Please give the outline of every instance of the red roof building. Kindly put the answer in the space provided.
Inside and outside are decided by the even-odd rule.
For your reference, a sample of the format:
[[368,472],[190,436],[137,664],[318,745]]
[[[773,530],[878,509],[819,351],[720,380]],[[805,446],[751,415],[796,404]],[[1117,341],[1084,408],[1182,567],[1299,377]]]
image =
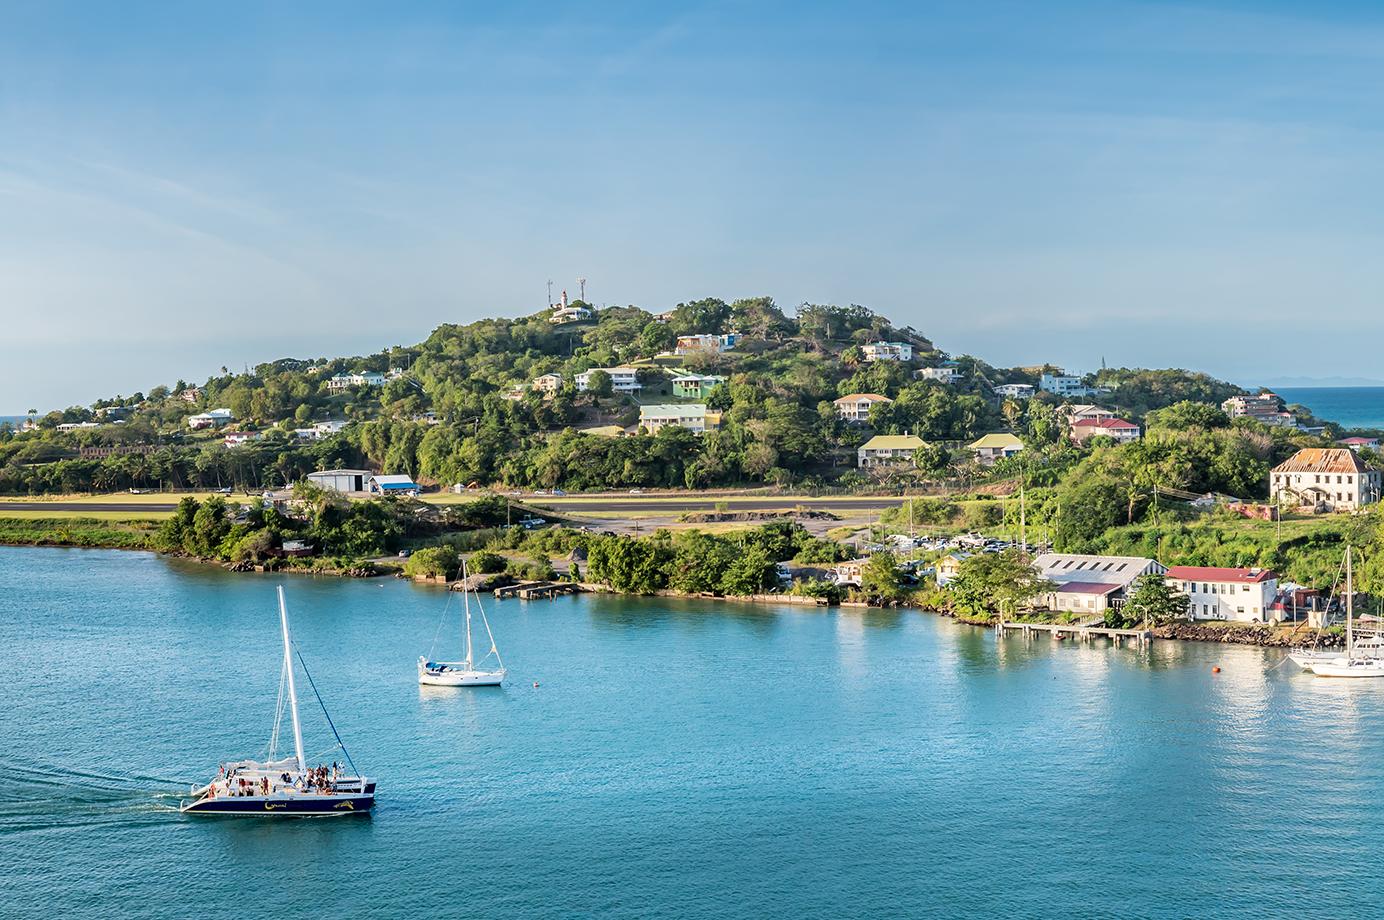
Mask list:
[[1273,571],[1261,568],[1212,567],[1206,566],[1172,566],[1165,576],[1179,591],[1188,596],[1188,614],[1194,620],[1219,620],[1261,623],[1280,615],[1273,607],[1278,591],[1278,576]]
[[1071,439],[1078,444],[1082,444],[1092,437],[1100,436],[1109,437],[1120,443],[1125,443],[1140,439],[1140,426],[1119,418],[1082,418],[1071,424]]

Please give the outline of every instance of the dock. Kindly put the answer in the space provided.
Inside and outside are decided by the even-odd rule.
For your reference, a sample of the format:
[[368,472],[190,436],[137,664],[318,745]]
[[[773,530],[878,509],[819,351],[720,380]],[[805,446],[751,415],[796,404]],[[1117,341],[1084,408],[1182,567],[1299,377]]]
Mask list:
[[521,600],[549,599],[563,594],[576,593],[581,590],[580,585],[570,582],[529,581],[499,588],[494,591],[495,598],[517,597]]
[[1001,635],[1011,632],[1019,632],[1025,638],[1032,638],[1040,633],[1047,633],[1055,641],[1071,638],[1083,643],[1089,644],[1097,638],[1109,638],[1117,647],[1128,641],[1141,648],[1148,646],[1152,642],[1153,635],[1151,630],[1141,629],[1122,629],[1099,626],[1075,624],[1009,622],[1001,620],[994,628]]

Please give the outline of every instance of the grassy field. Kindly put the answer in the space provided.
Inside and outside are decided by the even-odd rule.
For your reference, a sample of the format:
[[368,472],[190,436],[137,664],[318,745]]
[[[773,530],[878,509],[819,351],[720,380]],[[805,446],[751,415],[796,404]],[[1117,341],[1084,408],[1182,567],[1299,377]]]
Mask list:
[[127,521],[104,520],[91,517],[54,518],[50,517],[19,519],[0,516],[0,544],[26,546],[67,546],[101,548],[148,549],[159,526],[156,521],[145,520]]
[[[140,494],[121,492],[102,494],[19,496],[4,496],[1,500],[15,503],[24,502],[57,503],[71,504],[78,507],[87,504],[149,504],[176,503],[184,497],[193,497],[201,500],[216,494],[211,492],[198,492],[181,491],[177,492],[151,492]],[[243,495],[236,496],[224,496],[231,500],[245,501],[249,498]]]
[[148,521],[157,522],[172,517],[173,511],[91,511],[78,506],[68,510],[0,510],[0,520],[40,520],[63,521],[85,520],[102,521]]

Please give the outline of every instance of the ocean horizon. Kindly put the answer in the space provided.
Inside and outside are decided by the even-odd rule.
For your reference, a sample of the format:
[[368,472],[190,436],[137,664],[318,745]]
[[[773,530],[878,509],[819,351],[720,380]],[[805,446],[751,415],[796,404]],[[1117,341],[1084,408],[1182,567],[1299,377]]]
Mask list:
[[1334,422],[1346,428],[1384,429],[1384,386],[1358,386],[1354,387],[1286,387],[1273,390],[1288,403],[1306,406],[1318,419]]

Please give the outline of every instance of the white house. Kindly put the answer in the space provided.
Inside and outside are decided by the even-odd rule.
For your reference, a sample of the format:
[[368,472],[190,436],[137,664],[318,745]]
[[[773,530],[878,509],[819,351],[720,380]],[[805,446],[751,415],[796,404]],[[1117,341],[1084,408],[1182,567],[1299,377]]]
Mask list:
[[893,402],[889,398],[879,394],[867,393],[853,393],[834,400],[834,406],[839,417],[846,421],[854,423],[868,422],[870,409],[875,405],[887,404]]
[[419,494],[420,488],[408,475],[396,474],[382,475],[376,474],[367,481],[367,490],[374,494],[390,494],[415,496]]
[[916,451],[926,446],[924,440],[912,435],[876,435],[863,444],[858,449],[858,467],[865,468],[914,463]]
[[314,441],[323,439],[339,433],[349,424],[343,420],[326,420],[313,423],[310,427],[294,429],[295,437],[301,440]]
[[908,361],[912,359],[913,348],[911,344],[900,342],[875,342],[860,346],[866,362],[885,361]]
[[340,392],[364,386],[382,386],[393,376],[399,376],[398,372],[391,372],[391,377],[385,375],[378,372],[364,372],[333,376],[327,382],[327,389],[331,392]]
[[1102,614],[1108,608],[1122,606],[1134,581],[1144,574],[1164,574],[1168,569],[1154,560],[1140,557],[1047,553],[1034,558],[1033,565],[1040,577],[1055,583],[1055,589],[1044,596],[1044,604],[1052,610],[1094,615]]
[[1106,419],[1112,419],[1116,417],[1116,412],[1099,406],[1087,404],[1064,404],[1058,408],[1059,414],[1066,419],[1069,424],[1075,424],[1076,422]]
[[574,380],[578,392],[586,392],[589,388],[590,375],[600,369],[610,376],[613,391],[617,393],[635,393],[642,389],[642,385],[638,381],[636,368],[625,366],[607,368],[591,369],[575,375]]
[[555,392],[562,386],[563,380],[562,375],[555,373],[548,373],[534,378],[531,384],[531,389],[535,391],[544,392]]
[[840,586],[852,585],[860,588],[862,582],[863,568],[869,562],[868,558],[858,558],[833,565],[829,570],[831,581]]
[[949,385],[957,383],[963,379],[963,375],[954,367],[944,366],[942,367],[932,367],[920,368],[914,372],[914,378],[929,380]]
[[226,433],[223,437],[223,443],[225,447],[229,449],[243,446],[262,439],[263,435],[258,432],[235,431]]
[[1035,386],[1028,384],[1003,384],[994,387],[995,394],[1002,398],[1021,400],[1031,399],[1035,394]]
[[325,490],[347,493],[361,493],[367,491],[369,479],[375,474],[369,470],[347,469],[335,469],[310,473],[306,478],[309,482]]
[[1251,396],[1234,396],[1221,403],[1221,407],[1231,418],[1248,417],[1267,425],[1281,427],[1292,427],[1296,425],[1296,418],[1285,410],[1281,398],[1270,391]]
[[680,355],[686,355],[696,353],[718,353],[733,349],[739,338],[739,334],[694,334],[678,336],[673,354]]
[[1353,511],[1381,500],[1381,472],[1367,465],[1356,452],[1348,448],[1305,448],[1270,472],[1270,495],[1276,501],[1284,504],[1313,506],[1322,505],[1336,511]]
[[706,404],[665,404],[640,406],[640,424],[651,436],[667,426],[682,427],[700,435],[708,430],[715,430],[720,425],[721,413],[707,410]]
[[555,325],[559,325],[588,320],[592,318],[594,312],[585,305],[574,305],[569,303],[567,292],[563,290],[560,301],[552,306],[552,311],[549,316],[549,322]]
[[1336,442],[1339,445],[1357,451],[1364,449],[1380,450],[1380,438],[1356,436],[1341,439]]
[[1100,390],[1085,385],[1080,377],[1063,373],[1055,374],[1044,372],[1040,376],[1039,389],[1064,397],[1076,397],[1092,395]]
[[979,462],[983,464],[990,465],[1001,459],[1012,457],[1024,449],[1023,441],[1011,433],[1000,432],[987,434],[968,445],[968,449],[972,451]]
[[1193,619],[1264,623],[1273,617],[1272,606],[1278,594],[1278,577],[1268,569],[1185,566],[1173,566],[1166,573],[1166,578],[1175,588],[1189,598],[1188,614]]
[[233,413],[227,408],[218,408],[205,413],[189,416],[187,422],[190,429],[197,430],[219,427],[235,420]]
[[70,423],[58,424],[55,429],[60,432],[67,432],[100,427],[99,423],[90,421]]

